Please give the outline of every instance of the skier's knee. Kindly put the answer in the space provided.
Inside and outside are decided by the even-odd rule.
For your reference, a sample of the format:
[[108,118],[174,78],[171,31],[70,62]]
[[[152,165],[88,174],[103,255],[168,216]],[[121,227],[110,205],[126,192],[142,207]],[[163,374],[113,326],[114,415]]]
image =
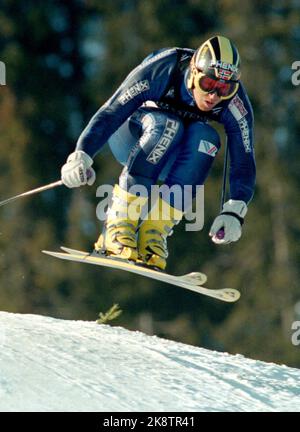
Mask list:
[[[145,115],[142,121],[143,129],[143,140],[147,140],[148,135],[153,143],[161,143],[161,148],[163,147],[167,149],[181,138],[184,130],[183,124],[179,118],[169,113],[161,112],[154,113],[152,112]],[[152,138],[156,135],[156,140]]]
[[192,141],[194,140],[194,137],[198,137],[196,139],[197,143],[199,143],[199,137],[200,139],[200,143],[202,142],[201,141],[209,147],[214,146],[218,151],[220,147],[220,137],[218,133],[213,127],[206,123],[202,123],[198,122],[193,124],[189,127],[189,134]]

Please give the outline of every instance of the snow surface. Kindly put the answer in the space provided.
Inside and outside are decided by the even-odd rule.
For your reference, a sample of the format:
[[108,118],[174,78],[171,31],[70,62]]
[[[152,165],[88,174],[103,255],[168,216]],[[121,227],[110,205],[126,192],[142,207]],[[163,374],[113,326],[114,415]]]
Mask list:
[[116,327],[89,322],[60,320],[36,315],[25,315],[0,312],[0,411],[54,411],[143,412],[250,411],[300,411],[300,370],[248,359],[241,356],[211,351]]

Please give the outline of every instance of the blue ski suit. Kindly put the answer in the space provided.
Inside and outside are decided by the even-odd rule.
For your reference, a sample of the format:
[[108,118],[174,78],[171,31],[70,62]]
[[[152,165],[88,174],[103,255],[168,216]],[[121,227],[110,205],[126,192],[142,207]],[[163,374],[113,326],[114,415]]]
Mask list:
[[188,67],[195,50],[185,48],[167,48],[152,53],[130,73],[114,94],[95,114],[78,139],[76,150],[83,150],[92,157],[108,142],[115,157],[124,167],[120,179],[120,186],[125,189],[135,184],[142,184],[148,188],[160,179],[168,186],[177,185],[203,185],[220,146],[219,134],[208,122],[215,121],[223,124],[227,138],[230,157],[230,198],[248,203],[253,196],[255,183],[255,162],[253,144],[253,111],[244,87],[241,82],[238,91],[231,99],[222,101],[209,112],[200,111],[196,105],[191,92],[187,87]]

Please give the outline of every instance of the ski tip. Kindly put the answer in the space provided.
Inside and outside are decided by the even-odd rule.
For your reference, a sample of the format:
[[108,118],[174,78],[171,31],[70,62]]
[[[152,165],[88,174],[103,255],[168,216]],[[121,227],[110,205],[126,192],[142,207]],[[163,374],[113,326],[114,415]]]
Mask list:
[[52,256],[58,258],[64,258],[65,255],[68,255],[61,252],[56,252],[44,250],[42,250],[42,253],[46,254],[50,256]]
[[56,252],[49,251],[45,250],[42,250],[41,252],[48,255],[52,255],[56,253]]
[[222,291],[223,300],[229,302],[236,302],[241,297],[241,293],[237,290],[232,288],[223,288]]
[[180,278],[184,281],[193,285],[203,285],[207,280],[207,276],[203,273],[197,272],[193,272],[181,276],[177,276]]

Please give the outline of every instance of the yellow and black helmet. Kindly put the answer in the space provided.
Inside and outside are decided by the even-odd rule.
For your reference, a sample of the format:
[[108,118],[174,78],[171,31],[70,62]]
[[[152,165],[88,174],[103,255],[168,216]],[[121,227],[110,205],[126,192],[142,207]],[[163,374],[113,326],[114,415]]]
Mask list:
[[188,88],[200,87],[198,81],[204,75],[213,79],[226,83],[232,83],[231,88],[232,90],[229,95],[222,98],[227,98],[232,97],[237,90],[240,77],[240,57],[237,49],[233,43],[228,38],[221,36],[214,36],[203,43],[195,52],[192,58],[190,66],[190,73],[188,81]]

